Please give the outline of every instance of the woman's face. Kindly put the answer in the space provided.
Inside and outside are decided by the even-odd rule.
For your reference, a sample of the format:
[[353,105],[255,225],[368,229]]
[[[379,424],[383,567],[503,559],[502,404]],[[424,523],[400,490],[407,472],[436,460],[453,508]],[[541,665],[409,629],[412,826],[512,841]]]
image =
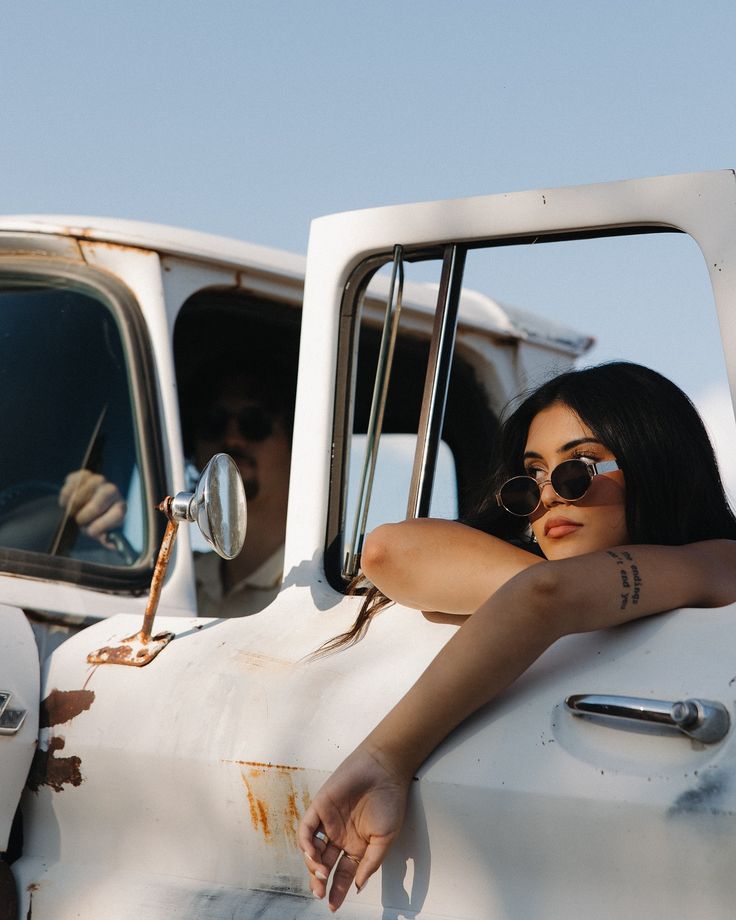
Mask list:
[[[617,471],[595,476],[583,498],[574,502],[558,496],[549,482],[542,486],[540,507],[530,516],[530,522],[538,543],[548,559],[559,559],[629,543],[625,511],[625,485],[622,472]],[[595,437],[593,433],[567,405],[555,403],[535,416],[529,428],[524,458],[525,472],[540,481],[549,479],[550,472],[562,461],[581,457],[594,461],[615,460],[613,453]]]

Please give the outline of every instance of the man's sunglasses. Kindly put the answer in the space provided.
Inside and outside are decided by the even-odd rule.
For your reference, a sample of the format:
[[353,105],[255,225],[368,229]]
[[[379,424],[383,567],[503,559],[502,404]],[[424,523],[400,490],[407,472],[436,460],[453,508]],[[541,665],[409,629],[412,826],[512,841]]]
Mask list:
[[582,458],[563,461],[554,468],[547,479],[539,481],[528,475],[516,476],[506,481],[496,493],[497,503],[514,516],[527,516],[533,514],[540,505],[542,488],[549,482],[560,499],[568,501],[578,501],[586,495],[594,476],[619,470],[618,464],[613,460],[598,462]]
[[198,435],[205,440],[213,441],[218,440],[225,436],[231,420],[235,420],[240,434],[244,439],[254,442],[260,442],[265,440],[273,434],[273,418],[261,405],[245,406],[235,413],[221,406],[213,406],[201,421],[198,427]]

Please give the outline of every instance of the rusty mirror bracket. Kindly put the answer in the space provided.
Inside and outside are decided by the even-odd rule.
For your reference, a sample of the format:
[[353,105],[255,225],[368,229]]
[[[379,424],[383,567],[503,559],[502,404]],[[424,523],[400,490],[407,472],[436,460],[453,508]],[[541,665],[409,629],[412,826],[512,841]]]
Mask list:
[[200,478],[194,493],[179,493],[165,498],[157,508],[169,518],[156,562],[141,631],[121,639],[119,644],[103,647],[87,655],[87,662],[94,665],[115,664],[142,667],[151,662],[175,635],[169,631],[153,636],[152,631],[162,588],[180,521],[195,522],[213,549],[223,558],[232,559],[241,551],[245,538],[247,518],[244,488],[237,466],[227,454],[217,454],[209,461]]

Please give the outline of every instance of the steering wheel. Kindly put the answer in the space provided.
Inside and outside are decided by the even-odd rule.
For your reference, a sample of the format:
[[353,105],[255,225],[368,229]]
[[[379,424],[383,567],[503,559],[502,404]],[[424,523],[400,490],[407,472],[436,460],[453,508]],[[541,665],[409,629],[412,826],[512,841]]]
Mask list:
[[39,480],[30,480],[12,485],[0,491],[0,546],[47,553],[52,536],[59,524],[64,510],[58,505],[59,486],[50,482]]

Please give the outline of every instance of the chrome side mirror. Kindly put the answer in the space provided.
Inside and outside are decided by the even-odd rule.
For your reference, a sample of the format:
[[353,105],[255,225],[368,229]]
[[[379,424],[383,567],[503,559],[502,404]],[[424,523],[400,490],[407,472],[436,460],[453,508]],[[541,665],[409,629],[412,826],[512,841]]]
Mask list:
[[196,523],[206,540],[221,557],[230,560],[240,553],[245,539],[247,524],[246,500],[241,476],[235,463],[227,454],[221,453],[212,457],[201,474],[194,493],[179,492],[171,499],[170,518],[177,522],[187,521]]
[[245,539],[247,522],[246,500],[241,476],[235,463],[228,455],[222,453],[214,455],[204,469],[193,493],[182,492],[165,498],[158,507],[169,518],[155,566],[142,627],[139,632],[121,640],[119,645],[101,648],[87,656],[88,664],[123,664],[141,667],[149,663],[174,636],[169,631],[152,637],[152,628],[160,597],[162,587],[179,524],[183,522],[196,523],[206,540],[221,557],[230,560],[240,553]]

